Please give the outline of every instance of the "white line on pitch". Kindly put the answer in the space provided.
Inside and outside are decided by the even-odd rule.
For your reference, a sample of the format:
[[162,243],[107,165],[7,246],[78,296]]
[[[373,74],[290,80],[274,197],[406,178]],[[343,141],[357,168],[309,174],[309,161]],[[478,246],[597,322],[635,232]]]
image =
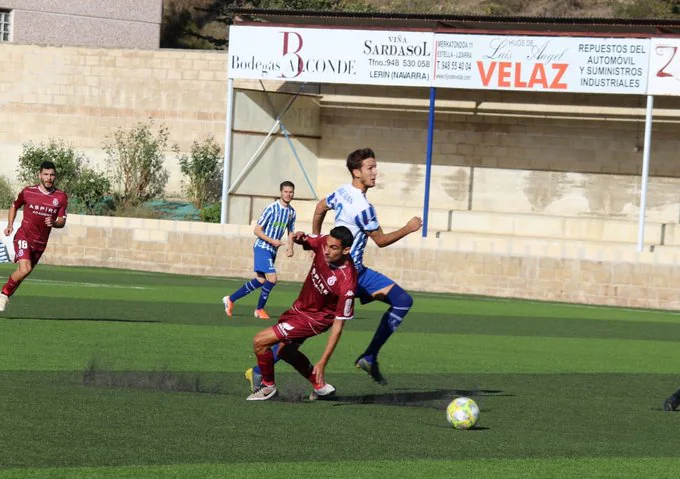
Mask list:
[[81,282],[59,281],[53,280],[35,279],[31,279],[30,282],[36,282],[55,285],[64,286],[75,286],[104,288],[128,289],[145,290],[149,288],[143,286],[121,285],[114,284],[92,283]]

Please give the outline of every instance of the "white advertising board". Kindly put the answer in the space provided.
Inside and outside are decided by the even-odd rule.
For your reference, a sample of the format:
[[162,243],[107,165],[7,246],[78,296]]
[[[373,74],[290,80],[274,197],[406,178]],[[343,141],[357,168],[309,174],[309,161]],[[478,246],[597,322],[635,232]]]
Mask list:
[[429,86],[433,63],[433,34],[429,32],[409,32],[366,30],[327,29],[248,26],[232,26],[230,30],[229,45],[228,77],[235,78],[308,82],[360,84],[375,85]]
[[514,90],[632,94],[644,94],[646,90],[648,58],[650,39],[633,39],[468,35],[435,34],[435,69],[433,73],[433,85],[438,87],[501,90]]
[[668,95],[673,96],[680,95],[680,39],[671,39],[653,38],[651,44],[649,67],[648,94],[653,96],[656,95]]
[[352,29],[235,25],[230,30],[228,77],[238,79],[376,85],[454,88],[465,89],[541,91],[581,93],[660,95],[680,95],[680,39],[486,35]]

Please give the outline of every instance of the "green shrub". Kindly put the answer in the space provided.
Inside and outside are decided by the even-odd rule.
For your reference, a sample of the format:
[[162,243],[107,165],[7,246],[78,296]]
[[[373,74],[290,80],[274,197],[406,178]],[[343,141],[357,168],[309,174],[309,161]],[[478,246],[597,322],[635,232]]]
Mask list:
[[69,208],[73,213],[96,214],[100,215],[105,213],[112,207],[109,197],[111,190],[111,185],[109,180],[104,174],[86,167],[82,170],[77,182],[71,188],[67,193],[75,200],[69,204]]
[[212,223],[220,223],[221,217],[221,202],[217,202],[209,206],[204,207],[200,212],[201,217],[202,221]]
[[89,167],[87,157],[62,140],[51,140],[46,144],[36,145],[30,142],[23,145],[23,151],[18,160],[19,165],[17,171],[19,180],[24,184],[35,184],[38,180],[37,176],[40,165],[43,161],[50,161],[54,163],[57,170],[57,177],[56,186],[67,193],[69,197],[69,210],[74,213],[95,214],[102,214],[106,209],[103,205],[106,197],[111,193],[111,184],[104,174]]
[[76,183],[83,168],[88,162],[87,158],[81,153],[76,151],[72,146],[67,144],[62,140],[51,140],[46,144],[41,143],[37,145],[30,142],[23,144],[23,150],[18,160],[17,176],[23,186],[38,184],[38,172],[42,161],[50,161],[54,163],[58,174],[56,182],[56,186],[68,193],[72,189],[72,185]]
[[199,210],[205,204],[217,201],[221,195],[223,168],[223,156],[222,149],[211,136],[200,142],[194,141],[191,146],[189,157],[185,154],[180,155],[176,145],[175,150],[178,154],[178,158],[182,173],[188,177],[188,181],[183,183],[183,192]]
[[104,150],[107,156],[110,170],[109,174],[115,189],[116,200],[126,206],[136,206],[146,201],[162,197],[169,175],[168,170],[164,168],[165,156],[169,134],[167,127],[161,125],[155,135],[152,130],[153,122],[148,123],[139,123],[129,131],[119,127],[104,143]]
[[4,176],[0,176],[0,209],[8,209],[12,204],[14,200],[14,195],[12,187],[8,179]]

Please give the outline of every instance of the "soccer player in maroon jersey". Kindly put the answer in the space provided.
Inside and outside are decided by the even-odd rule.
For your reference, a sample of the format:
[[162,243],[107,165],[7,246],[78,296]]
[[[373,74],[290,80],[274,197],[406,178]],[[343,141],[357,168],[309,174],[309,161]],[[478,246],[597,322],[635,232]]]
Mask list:
[[[310,399],[331,395],[335,392],[335,387],[325,382],[324,374],[325,368],[339,340],[346,321],[353,318],[357,272],[350,255],[350,248],[353,242],[353,236],[348,228],[341,226],[331,230],[329,235],[317,236],[296,232],[292,239],[306,250],[313,250],[315,254],[313,263],[298,297],[290,309],[283,313],[276,325],[260,331],[255,337],[253,343],[259,369],[262,378],[258,388],[246,400],[267,400],[277,394],[274,371],[275,360],[272,348],[278,344],[278,357],[291,365],[304,377],[312,383],[314,390]],[[306,339],[320,334],[331,329],[326,347],[319,361],[315,365],[298,349]]]
[[46,248],[49,236],[52,228],[64,228],[66,221],[66,212],[68,200],[66,193],[58,189],[54,185],[57,175],[56,167],[52,162],[44,161],[41,165],[39,171],[39,185],[26,187],[22,190],[8,212],[8,225],[4,232],[5,236],[10,236],[13,231],[13,224],[16,217],[17,210],[23,206],[23,220],[14,237],[15,261],[18,265],[17,269],[11,275],[3,287],[0,296],[0,311],[4,311],[9,300],[21,283],[32,271],[39,261]]

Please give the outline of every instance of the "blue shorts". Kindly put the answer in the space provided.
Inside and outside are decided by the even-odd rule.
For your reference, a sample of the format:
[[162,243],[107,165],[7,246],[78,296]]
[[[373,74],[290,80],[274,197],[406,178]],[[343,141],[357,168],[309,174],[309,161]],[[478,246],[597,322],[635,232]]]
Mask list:
[[362,305],[368,303],[375,299],[371,295],[382,289],[396,283],[386,276],[376,271],[369,268],[364,268],[359,274],[357,288],[357,296],[360,300]]
[[254,247],[254,271],[257,273],[266,273],[264,274],[276,273],[275,269],[274,264],[276,257],[276,253],[267,250],[259,247]]

